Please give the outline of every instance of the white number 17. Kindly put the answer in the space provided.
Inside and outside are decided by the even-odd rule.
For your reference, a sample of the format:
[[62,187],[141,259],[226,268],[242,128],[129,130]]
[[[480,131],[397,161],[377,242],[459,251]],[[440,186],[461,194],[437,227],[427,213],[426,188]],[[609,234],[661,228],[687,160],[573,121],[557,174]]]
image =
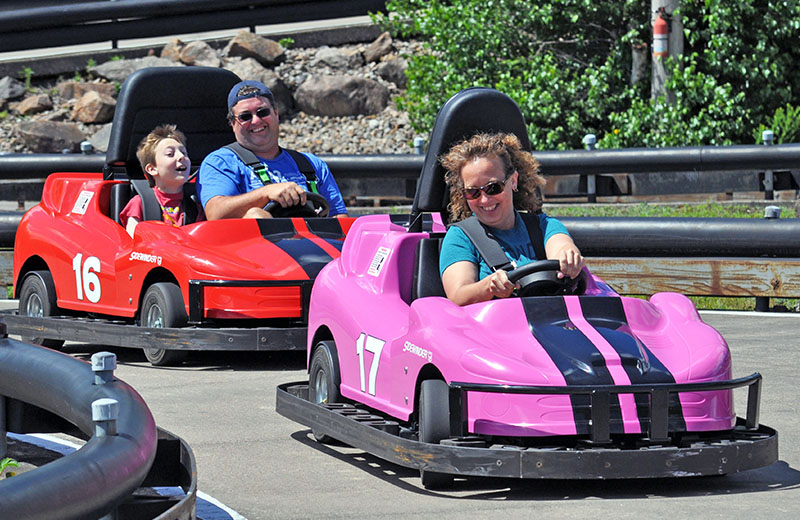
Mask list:
[[386,342],[379,339],[362,333],[357,340],[356,344],[359,360],[361,391],[367,392],[365,372],[365,368],[364,351],[372,352],[373,356],[369,372],[369,380],[368,393],[374,396],[376,392],[375,388],[376,378],[382,350]]

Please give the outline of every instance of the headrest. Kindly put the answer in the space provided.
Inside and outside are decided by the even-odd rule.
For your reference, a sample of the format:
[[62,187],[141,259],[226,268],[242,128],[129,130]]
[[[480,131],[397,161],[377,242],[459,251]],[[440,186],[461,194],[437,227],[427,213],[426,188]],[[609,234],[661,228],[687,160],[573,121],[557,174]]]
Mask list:
[[231,142],[234,138],[226,119],[227,113],[226,101],[229,91],[240,79],[232,72],[216,67],[155,67],[142,69],[133,73],[123,84],[118,96],[106,158],[104,177],[108,179],[120,177],[144,178],[136,156],[136,149],[141,139],[157,126],[163,124],[174,124],[186,135],[188,152],[194,168],[198,166],[208,153]]
[[451,97],[441,108],[435,120],[412,208],[412,216],[424,212],[441,212],[445,223],[449,195],[444,179],[445,171],[439,161],[439,157],[447,153],[453,145],[478,133],[513,133],[518,137],[524,149],[530,152],[530,143],[524,119],[518,106],[510,97],[494,89],[479,87],[473,87],[462,91]]

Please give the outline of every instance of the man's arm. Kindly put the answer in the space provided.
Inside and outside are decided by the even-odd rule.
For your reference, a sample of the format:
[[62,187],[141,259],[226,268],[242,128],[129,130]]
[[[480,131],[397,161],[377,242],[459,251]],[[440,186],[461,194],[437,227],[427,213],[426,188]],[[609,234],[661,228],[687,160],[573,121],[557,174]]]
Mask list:
[[205,212],[207,220],[215,220],[227,218],[259,217],[269,217],[265,211],[262,216],[258,211],[271,201],[277,201],[283,208],[306,203],[306,192],[298,184],[291,182],[266,185],[250,192],[232,196],[216,195],[205,204]]

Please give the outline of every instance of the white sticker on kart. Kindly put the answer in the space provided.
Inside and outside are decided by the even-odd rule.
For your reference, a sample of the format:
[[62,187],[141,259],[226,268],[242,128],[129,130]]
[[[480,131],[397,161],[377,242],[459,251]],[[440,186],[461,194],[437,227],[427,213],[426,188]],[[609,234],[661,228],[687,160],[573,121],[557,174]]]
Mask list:
[[419,357],[432,363],[433,353],[428,350],[418,346],[406,340],[403,347],[403,351],[414,355]]
[[136,261],[136,260],[155,264],[160,266],[162,263],[162,256],[155,255],[134,251],[129,255],[129,261]]
[[[376,383],[381,354],[385,341],[378,338],[362,333],[356,341],[356,347],[359,360],[359,365],[361,389],[362,392],[368,392],[371,396],[376,396]],[[370,364],[368,382],[365,368],[365,351],[374,354]]]
[[77,214],[83,215],[86,211],[90,202],[94,195],[94,192],[90,191],[82,191],[79,195],[72,209],[72,213]]
[[369,268],[367,272],[370,275],[377,277],[380,273],[385,263],[386,258],[389,256],[391,250],[386,247],[380,247],[376,252],[372,260]]
[[97,275],[101,270],[101,263],[98,257],[92,256],[83,261],[83,253],[78,253],[73,259],[72,266],[75,273],[76,280],[77,300],[83,300],[85,295],[86,299],[93,303],[99,302],[101,295],[100,279]]

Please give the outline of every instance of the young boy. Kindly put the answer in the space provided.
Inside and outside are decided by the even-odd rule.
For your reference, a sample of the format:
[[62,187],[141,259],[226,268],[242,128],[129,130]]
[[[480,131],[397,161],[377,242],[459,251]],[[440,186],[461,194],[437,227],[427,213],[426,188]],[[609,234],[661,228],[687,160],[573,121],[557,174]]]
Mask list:
[[[145,175],[162,209],[162,220],[177,227],[184,224],[185,216],[183,205],[183,185],[187,180],[191,167],[191,162],[186,150],[186,140],[184,134],[178,130],[175,125],[162,125],[157,127],[141,141],[136,154]],[[120,213],[120,221],[132,238],[135,227],[143,217],[141,196],[135,195]],[[198,220],[205,220],[201,206],[198,205]]]

